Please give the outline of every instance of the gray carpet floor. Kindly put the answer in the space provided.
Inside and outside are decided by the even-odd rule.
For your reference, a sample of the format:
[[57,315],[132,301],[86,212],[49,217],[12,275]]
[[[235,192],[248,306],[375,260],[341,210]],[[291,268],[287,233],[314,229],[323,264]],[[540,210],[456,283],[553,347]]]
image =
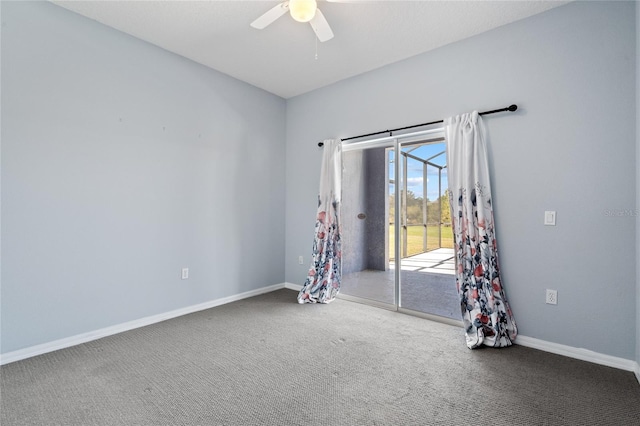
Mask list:
[[640,386],[632,373],[521,347],[467,350],[461,328],[338,299],[329,305],[297,305],[295,291],[280,290],[0,367],[0,425],[523,425],[640,425]]

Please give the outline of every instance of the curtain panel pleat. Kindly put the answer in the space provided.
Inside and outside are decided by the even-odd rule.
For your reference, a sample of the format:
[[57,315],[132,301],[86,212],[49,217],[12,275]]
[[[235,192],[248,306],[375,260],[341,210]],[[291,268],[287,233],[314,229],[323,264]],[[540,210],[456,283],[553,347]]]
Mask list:
[[341,281],[341,252],[340,221],[342,166],[341,140],[337,139],[324,140],[324,148],[322,161],[317,213],[311,264],[306,280],[297,297],[299,303],[330,303],[339,293]]
[[472,349],[481,346],[503,347],[512,345],[517,335],[517,327],[506,297],[500,274],[489,174],[488,161],[485,143],[485,132],[482,119],[475,110],[471,113],[448,118],[444,120],[447,151],[449,195],[455,246],[456,268],[456,285],[460,297],[461,309],[465,330],[467,346]]

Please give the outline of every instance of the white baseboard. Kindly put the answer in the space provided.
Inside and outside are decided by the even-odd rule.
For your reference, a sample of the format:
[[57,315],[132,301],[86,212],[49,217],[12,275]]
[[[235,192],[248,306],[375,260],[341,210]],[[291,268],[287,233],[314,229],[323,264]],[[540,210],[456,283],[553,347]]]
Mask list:
[[516,344],[552,353],[569,357],[602,365],[620,369],[632,372],[636,371],[636,377],[640,376],[638,372],[638,365],[635,361],[608,355],[581,348],[577,348],[560,344],[545,341],[525,336],[518,335],[515,342]]
[[[97,330],[18,350],[0,355],[0,365],[2,365],[95,340],[159,322],[251,297],[284,288],[297,291],[301,290],[302,285],[285,282],[238,294],[194,305]],[[590,350],[563,345],[525,336],[519,335],[516,340],[516,344],[556,354],[633,372],[640,383],[640,364],[634,361],[595,352]]]
[[147,317],[77,335],[38,345],[6,353],[0,356],[0,365],[7,364],[28,358],[95,340],[177,317],[211,308],[258,295],[274,291],[285,287],[285,283],[281,283],[206,302]]
[[284,285],[285,288],[293,290],[299,291],[301,290],[303,286],[301,285],[285,282]]

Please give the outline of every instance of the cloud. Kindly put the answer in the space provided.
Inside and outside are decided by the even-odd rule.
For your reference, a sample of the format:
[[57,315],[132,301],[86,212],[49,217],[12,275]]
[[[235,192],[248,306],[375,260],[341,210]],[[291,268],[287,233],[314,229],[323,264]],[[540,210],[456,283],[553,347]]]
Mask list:
[[418,176],[414,177],[408,177],[407,180],[407,189],[415,194],[416,197],[422,197],[423,191],[423,177],[421,176]]
[[[407,180],[407,185],[412,187],[420,185],[420,187],[423,183],[423,178],[422,176],[419,176],[415,177],[408,177]],[[429,182],[428,179],[427,182]]]

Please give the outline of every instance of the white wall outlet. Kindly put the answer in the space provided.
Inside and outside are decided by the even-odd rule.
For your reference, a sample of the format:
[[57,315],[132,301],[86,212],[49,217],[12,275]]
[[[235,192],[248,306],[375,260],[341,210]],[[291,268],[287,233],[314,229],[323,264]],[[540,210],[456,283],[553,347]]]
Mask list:
[[547,289],[546,292],[546,303],[549,304],[556,305],[557,303],[557,290]]
[[298,262],[301,265],[303,265],[304,262],[302,254],[300,257],[299,255]]
[[549,226],[555,226],[556,224],[556,211],[545,211],[544,221],[544,225]]
[[181,279],[185,280],[189,278],[189,268],[182,268],[181,273]]

